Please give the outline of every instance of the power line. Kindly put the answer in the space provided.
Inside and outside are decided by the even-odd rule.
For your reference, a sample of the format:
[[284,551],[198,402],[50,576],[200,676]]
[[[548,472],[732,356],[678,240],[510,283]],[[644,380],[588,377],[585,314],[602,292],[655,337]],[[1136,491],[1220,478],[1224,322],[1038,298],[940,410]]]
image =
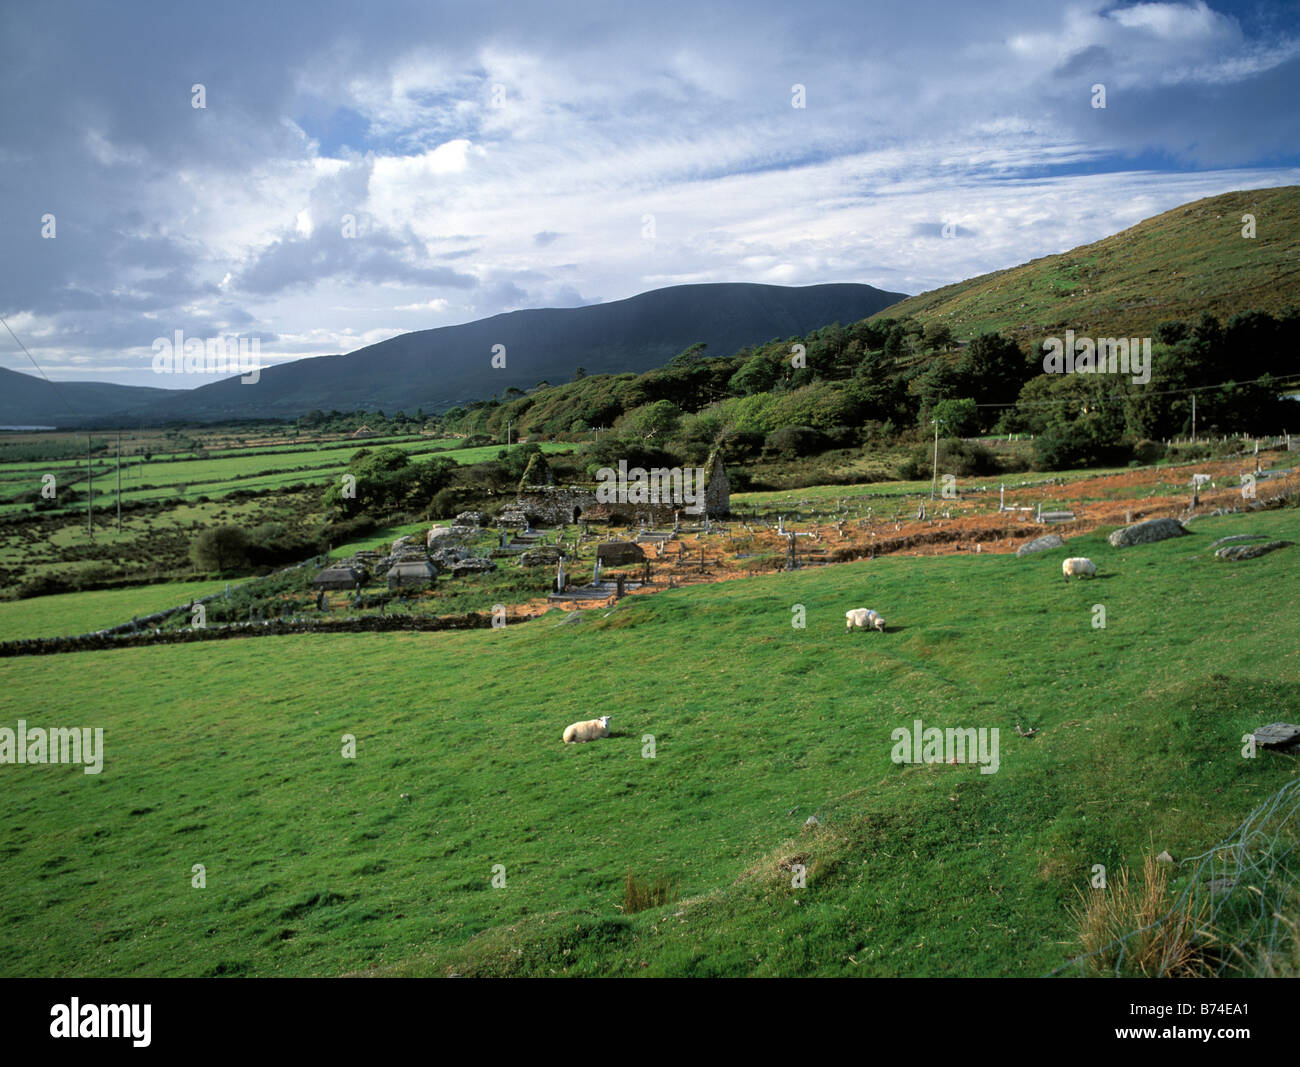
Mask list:
[[0,321],[40,374],[69,409],[75,417],[81,415],[77,411],[48,377],[27,348],[9,326],[1,315]]
[[[1300,379],[1299,374],[1276,376],[1266,375],[1256,379],[1244,381],[1231,380],[1217,384],[1152,391],[1135,394],[1114,392],[1101,396],[1102,401],[1116,398],[1127,399],[1131,396],[1156,396],[1209,391],[1235,386],[1254,384],[1267,380],[1281,384],[1290,379]],[[1053,400],[975,404],[979,408],[999,408],[1048,406],[1061,403],[1076,403],[1078,398],[1072,397]],[[1091,374],[1095,372],[1081,372]]]

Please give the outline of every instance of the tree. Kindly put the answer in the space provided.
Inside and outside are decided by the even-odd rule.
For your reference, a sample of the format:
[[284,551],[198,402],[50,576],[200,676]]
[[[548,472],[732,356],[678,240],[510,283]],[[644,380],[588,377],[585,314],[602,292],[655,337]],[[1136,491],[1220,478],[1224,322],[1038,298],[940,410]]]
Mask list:
[[757,354],[748,359],[729,380],[728,387],[734,393],[744,396],[770,391],[777,382],[780,372],[776,360],[765,354]]
[[985,333],[973,339],[967,347],[957,367],[963,394],[975,398],[979,403],[1010,404],[1015,402],[1023,385],[1034,375],[1018,342],[995,333]]
[[942,427],[950,434],[956,437],[974,437],[979,431],[980,426],[979,413],[975,399],[967,398],[941,400],[934,405],[932,415],[940,420]]
[[946,323],[932,323],[926,329],[924,335],[924,346],[927,351],[933,352],[939,350],[947,351],[952,345],[952,330]]
[[221,572],[240,569],[248,566],[250,541],[247,532],[239,526],[227,524],[201,531],[191,544],[190,553],[192,561],[203,570]]
[[676,405],[667,400],[660,400],[637,409],[629,414],[628,421],[632,432],[644,440],[664,441],[676,431],[682,412]]
[[703,342],[696,342],[671,359],[667,365],[669,367],[688,367],[705,358],[704,354],[707,344]]

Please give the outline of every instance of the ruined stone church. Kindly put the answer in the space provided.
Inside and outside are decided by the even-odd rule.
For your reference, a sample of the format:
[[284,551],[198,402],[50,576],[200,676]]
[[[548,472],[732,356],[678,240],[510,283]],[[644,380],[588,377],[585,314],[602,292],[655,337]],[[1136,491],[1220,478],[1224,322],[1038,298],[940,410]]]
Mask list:
[[653,488],[661,491],[610,493],[607,486],[593,482],[565,485],[549,484],[550,469],[540,454],[533,456],[519,484],[514,509],[526,515],[532,523],[547,525],[573,524],[582,521],[627,525],[671,525],[676,521],[693,522],[719,518],[730,513],[730,485],[720,454],[714,449],[701,469],[702,486],[683,491],[682,471],[675,468],[670,472],[655,468],[651,473],[671,474],[677,477],[660,477]]

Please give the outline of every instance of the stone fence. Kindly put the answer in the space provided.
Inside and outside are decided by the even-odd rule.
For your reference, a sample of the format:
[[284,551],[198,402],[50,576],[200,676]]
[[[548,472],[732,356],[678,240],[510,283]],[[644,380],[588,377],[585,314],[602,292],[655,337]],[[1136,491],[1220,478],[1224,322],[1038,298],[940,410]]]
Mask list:
[[[235,638],[308,634],[360,633],[397,631],[424,632],[447,630],[491,628],[492,613],[472,613],[445,617],[410,615],[365,616],[341,619],[280,619],[196,628],[120,633],[107,630],[76,636],[24,639],[0,643],[0,658],[28,655],[44,655],[163,644],[174,644]],[[507,617],[507,625],[528,621],[529,615]]]

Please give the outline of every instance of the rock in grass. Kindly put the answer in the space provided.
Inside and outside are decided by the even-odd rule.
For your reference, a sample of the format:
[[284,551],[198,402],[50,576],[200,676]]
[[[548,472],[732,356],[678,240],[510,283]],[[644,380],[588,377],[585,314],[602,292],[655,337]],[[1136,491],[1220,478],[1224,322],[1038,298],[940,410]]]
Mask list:
[[1022,557],[1042,551],[1063,547],[1065,543],[1064,539],[1058,534],[1049,534],[1034,539],[1019,547],[1016,552],[1017,557]]
[[1276,722],[1257,729],[1253,734],[1253,739],[1259,747],[1286,749],[1300,744],[1300,725],[1281,722]]
[[1259,534],[1239,534],[1224,537],[1212,542],[1209,547],[1212,549],[1224,544],[1249,541],[1264,540],[1265,535]]
[[1235,561],[1253,559],[1280,548],[1289,546],[1294,543],[1284,540],[1280,540],[1264,544],[1246,545],[1241,544],[1233,545],[1226,545],[1215,552],[1216,558]]
[[1109,535],[1108,541],[1111,546],[1121,548],[1141,544],[1157,542],[1174,537],[1185,536],[1190,532],[1175,518],[1157,518],[1116,530]]
[[1161,852],[1156,858],[1156,862],[1169,864],[1173,864],[1176,862],[1173,856],[1166,850]]

